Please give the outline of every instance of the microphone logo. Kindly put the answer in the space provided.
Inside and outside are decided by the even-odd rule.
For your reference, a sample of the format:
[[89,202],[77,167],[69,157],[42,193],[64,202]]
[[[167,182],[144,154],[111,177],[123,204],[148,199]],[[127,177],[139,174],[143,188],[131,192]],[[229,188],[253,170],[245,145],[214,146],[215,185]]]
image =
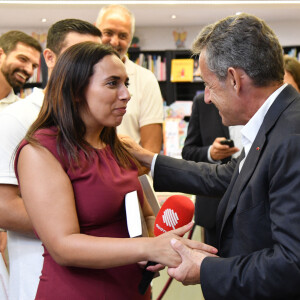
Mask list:
[[166,225],[175,229],[175,227],[178,223],[179,218],[178,217],[177,213],[175,212],[171,209],[166,209],[162,217],[163,221]]

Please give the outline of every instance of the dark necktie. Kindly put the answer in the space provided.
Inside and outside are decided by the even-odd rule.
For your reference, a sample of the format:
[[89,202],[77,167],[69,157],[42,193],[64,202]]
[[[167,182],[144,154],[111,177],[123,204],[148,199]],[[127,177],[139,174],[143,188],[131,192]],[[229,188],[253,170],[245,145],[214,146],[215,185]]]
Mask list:
[[239,157],[239,167],[238,165],[239,169],[239,173],[240,173],[244,163],[245,159],[245,149],[243,148],[241,153]]

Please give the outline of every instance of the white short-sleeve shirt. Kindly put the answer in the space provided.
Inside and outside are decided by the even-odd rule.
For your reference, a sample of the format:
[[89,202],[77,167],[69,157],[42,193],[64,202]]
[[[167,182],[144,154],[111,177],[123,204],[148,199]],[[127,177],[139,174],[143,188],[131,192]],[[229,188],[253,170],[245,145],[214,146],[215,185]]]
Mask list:
[[117,128],[118,133],[124,134],[130,136],[139,144],[141,139],[140,134],[140,128],[146,125],[152,124],[163,123],[163,102],[161,93],[158,82],[154,74],[149,70],[138,65],[131,61],[126,56],[125,65],[129,80],[129,91],[131,95],[131,98],[127,105],[127,109],[121,124]]
[[[5,108],[0,114],[0,184],[9,184],[18,185],[13,166],[13,155],[16,148],[19,143],[24,137],[31,124],[34,122],[37,117],[43,102],[44,95],[42,90],[35,88],[29,96],[14,103]],[[8,231],[8,250],[10,267],[9,284],[9,300],[33,300],[36,293],[42,268],[43,260],[43,248],[40,240],[26,236],[16,232]]]
[[13,88],[8,95],[7,96],[7,97],[1,99],[0,102],[0,112],[13,103],[21,99],[16,95],[15,94],[13,90]]

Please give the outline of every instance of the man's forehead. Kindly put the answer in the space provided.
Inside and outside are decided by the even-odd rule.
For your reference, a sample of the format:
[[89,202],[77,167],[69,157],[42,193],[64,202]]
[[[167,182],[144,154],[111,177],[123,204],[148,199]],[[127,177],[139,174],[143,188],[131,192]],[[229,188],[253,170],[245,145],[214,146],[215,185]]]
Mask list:
[[131,19],[129,15],[118,11],[111,12],[113,11],[107,11],[103,16],[101,24],[102,23],[106,22],[104,21],[114,20],[118,20],[122,22],[127,22],[131,23]]
[[7,56],[8,59],[10,56],[14,56],[18,57],[21,56],[25,56],[30,59],[33,63],[38,64],[39,64],[40,57],[41,53],[36,49],[33,47],[28,45],[21,42],[17,42],[16,46]]
[[102,43],[100,37],[90,34],[86,33],[84,34],[76,32],[69,32],[65,37],[61,51],[62,52],[66,49],[74,45],[79,43],[89,41]]
[[108,14],[103,16],[102,22],[101,22],[100,26],[102,30],[108,29],[112,29],[120,31],[125,31],[124,29],[126,28],[126,32],[131,30],[131,18],[128,16],[124,14],[116,13],[110,13]]
[[32,52],[33,50],[39,53],[41,53],[38,50],[31,46],[21,42],[18,42],[15,47],[10,53],[15,52]]

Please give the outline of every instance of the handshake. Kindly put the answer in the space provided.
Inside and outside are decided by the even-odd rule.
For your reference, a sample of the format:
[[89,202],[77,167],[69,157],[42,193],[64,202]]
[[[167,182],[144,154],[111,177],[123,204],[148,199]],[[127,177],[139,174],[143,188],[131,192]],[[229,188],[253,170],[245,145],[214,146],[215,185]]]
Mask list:
[[[185,239],[178,240],[177,238],[172,238],[170,242],[173,249],[181,260],[180,264],[175,267],[168,267],[168,274],[172,277],[186,285],[200,283],[200,267],[203,260],[206,256],[216,256],[217,249],[199,242]],[[194,204],[187,196],[175,195],[167,199],[162,206],[157,215],[154,226],[154,232],[155,236],[159,236],[163,233],[173,230],[172,233],[181,237],[192,228],[193,224],[192,220],[194,213]],[[140,294],[144,294],[147,290],[156,272],[161,270],[164,266],[161,264],[149,261],[144,270],[142,279],[139,285],[139,290]],[[165,265],[169,265],[167,261]]]

